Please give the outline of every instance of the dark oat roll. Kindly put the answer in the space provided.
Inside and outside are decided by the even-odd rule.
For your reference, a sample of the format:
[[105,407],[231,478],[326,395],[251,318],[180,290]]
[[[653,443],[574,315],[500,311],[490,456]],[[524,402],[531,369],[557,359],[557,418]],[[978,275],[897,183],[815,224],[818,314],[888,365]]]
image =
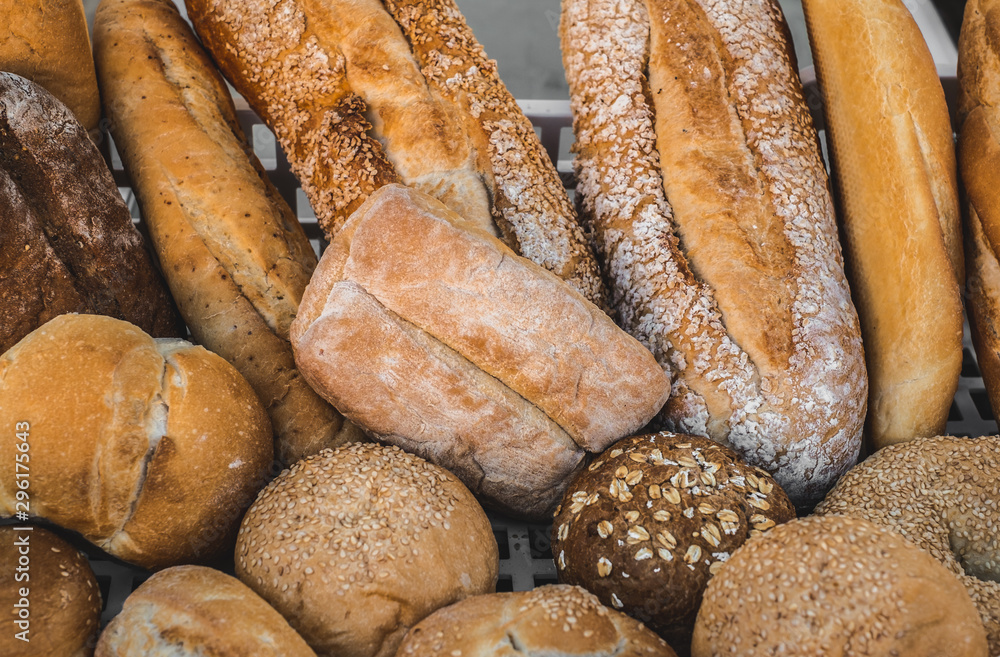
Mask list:
[[665,432],[629,437],[614,444],[571,483],[553,524],[553,549],[560,581],[583,586],[596,594],[603,603],[634,616],[675,643],[690,634],[707,581],[745,540],[795,516],[791,501],[768,473],[743,463],[733,451],[702,437]]

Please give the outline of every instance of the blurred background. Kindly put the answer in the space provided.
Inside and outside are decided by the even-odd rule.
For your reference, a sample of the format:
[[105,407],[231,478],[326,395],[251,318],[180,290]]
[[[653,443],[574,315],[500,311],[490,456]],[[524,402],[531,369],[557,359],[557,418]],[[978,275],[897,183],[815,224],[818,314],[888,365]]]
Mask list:
[[[563,70],[557,34],[560,0],[456,0],[489,56],[497,60],[501,77],[517,99],[568,100],[568,89]],[[954,75],[957,56],[956,43],[965,0],[903,0],[920,26],[942,75]],[[791,28],[800,65],[804,68],[812,64],[800,0],[779,0]],[[99,0],[84,0],[90,22]],[[177,0],[182,8],[184,0]]]

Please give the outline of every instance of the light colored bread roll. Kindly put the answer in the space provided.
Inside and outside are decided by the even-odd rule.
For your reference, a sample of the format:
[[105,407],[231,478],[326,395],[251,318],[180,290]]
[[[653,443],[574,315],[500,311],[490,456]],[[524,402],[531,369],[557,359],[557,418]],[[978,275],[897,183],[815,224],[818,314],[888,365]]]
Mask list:
[[918,27],[901,0],[807,0],[803,3],[820,87],[843,229],[845,254],[851,286],[860,317],[870,383],[866,432],[874,448],[943,432],[961,371],[963,322],[960,286],[965,280],[953,134],[945,97],[933,59]]
[[154,574],[126,599],[122,611],[103,632],[97,645],[96,657],[176,657],[180,655],[210,655],[214,657],[316,657],[314,653],[282,616],[239,580],[213,569],[199,566],[177,566]]
[[410,188],[396,185],[380,188],[352,217],[327,250],[305,294],[291,333],[297,363],[309,382],[355,423],[379,437],[452,470],[473,490],[492,505],[518,514],[541,517],[555,505],[570,473],[580,466],[585,450],[596,451],[645,425],[661,407],[668,392],[668,380],[647,349],[618,328],[603,312],[553,274],[516,255],[499,240],[472,225],[434,199]]
[[0,29],[0,70],[20,75],[40,85],[66,105],[88,132],[95,138],[101,111],[101,102],[98,89],[88,27],[82,0],[0,0],[0,14],[3,18],[3,25]]
[[102,605],[101,595],[95,575],[84,555],[56,535],[38,526],[19,524],[0,527],[0,571],[4,574],[0,584],[0,603],[4,611],[3,631],[0,635],[0,653],[7,657],[89,657],[93,654],[99,628]]
[[360,431],[311,390],[296,368],[287,333],[317,259],[298,220],[268,179],[242,134],[228,89],[171,0],[103,0],[95,22],[95,48],[103,95],[116,145],[135,186],[143,216],[175,299],[196,341],[228,360],[247,378],[267,408],[277,435],[277,453],[284,464],[362,436]]
[[770,472],[798,506],[815,502],[856,459],[860,448],[867,393],[861,337],[844,272],[826,173],[777,1],[564,0],[561,28],[562,47],[573,111],[582,217],[592,226],[623,327],[649,348],[672,378],[674,390],[660,418],[671,431],[707,436],[734,449],[746,461]]
[[[94,315],[62,315],[36,330],[0,357],[0,426],[10,427],[0,442],[0,515],[10,517],[20,510],[78,532],[113,555],[145,568],[159,568],[184,562],[207,561],[231,546],[242,513],[265,482],[272,459],[272,432],[266,413],[246,380],[219,356],[180,340],[155,340],[127,322]],[[18,506],[14,456],[19,452],[30,455],[29,507]]]

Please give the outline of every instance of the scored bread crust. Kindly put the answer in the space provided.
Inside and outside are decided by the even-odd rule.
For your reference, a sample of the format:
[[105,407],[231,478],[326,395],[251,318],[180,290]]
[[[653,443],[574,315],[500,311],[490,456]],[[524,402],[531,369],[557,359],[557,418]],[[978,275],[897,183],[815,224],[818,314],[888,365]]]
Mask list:
[[315,265],[316,255],[297,219],[271,183],[243,137],[229,91],[170,0],[108,0],[101,5],[95,20],[95,42],[102,89],[113,132],[127,172],[132,176],[150,235],[178,304],[196,340],[228,360],[249,380],[269,411],[276,432],[279,457],[285,463],[359,437],[361,433],[312,390],[297,371],[287,333]]
[[673,393],[661,416],[668,428],[707,436],[734,448],[748,462],[771,472],[797,505],[815,501],[857,459],[867,394],[860,334],[843,269],[824,165],[785,38],[786,30],[777,4],[768,0],[747,3],[650,0],[564,0],[561,35],[574,116],[579,185],[584,219],[592,224],[624,327],[650,349],[673,378]]
[[845,259],[861,323],[870,382],[867,433],[874,448],[943,432],[957,386],[962,362],[963,319],[960,286],[965,279],[952,126],[944,93],[931,55],[916,24],[901,0],[860,0],[832,3],[807,0],[804,5],[820,85],[844,236]]

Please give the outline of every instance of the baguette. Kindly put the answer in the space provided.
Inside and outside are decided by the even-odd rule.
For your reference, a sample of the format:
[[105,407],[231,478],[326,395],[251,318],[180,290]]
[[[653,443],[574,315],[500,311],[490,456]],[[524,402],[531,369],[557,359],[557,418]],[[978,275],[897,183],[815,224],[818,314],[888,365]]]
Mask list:
[[349,217],[376,188],[399,181],[434,196],[480,228],[499,236],[516,252],[560,276],[598,306],[606,306],[604,287],[594,257],[555,169],[531,127],[497,76],[495,63],[488,60],[451,0],[418,3],[371,0],[297,0],[279,5],[263,2],[187,0],[188,12],[200,37],[222,70],[276,134],[330,241]]
[[961,372],[963,319],[960,289],[964,276],[956,165],[951,125],[944,93],[931,55],[917,25],[900,0],[804,0],[804,8],[822,94],[850,282],[860,318],[870,382],[867,433],[873,448],[943,433]]
[[233,364],[247,378],[266,406],[277,434],[278,457],[284,464],[361,437],[360,432],[308,386],[295,367],[288,331],[317,260],[302,227],[266,175],[243,136],[228,90],[171,0],[103,0],[98,10],[95,25],[96,53],[102,90],[115,139],[127,171],[132,176],[144,217],[169,284],[195,339]]
[[734,449],[751,464],[771,472],[797,505],[814,503],[858,457],[865,408],[866,388],[861,340],[844,273],[825,169],[787,40],[787,30],[776,1],[724,2],[666,0],[563,0],[561,37],[573,112],[582,215],[595,234],[623,326],[651,350],[673,380],[672,396],[661,415],[661,423],[673,431],[707,436]]

